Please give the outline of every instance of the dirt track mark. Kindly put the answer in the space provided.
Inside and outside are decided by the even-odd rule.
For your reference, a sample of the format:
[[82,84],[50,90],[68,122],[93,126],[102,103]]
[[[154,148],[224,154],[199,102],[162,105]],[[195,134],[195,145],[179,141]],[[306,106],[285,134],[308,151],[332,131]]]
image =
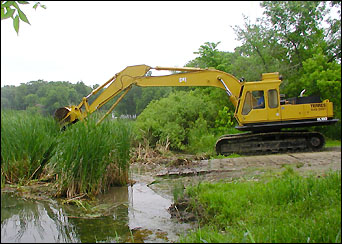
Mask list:
[[216,159],[192,161],[192,164],[182,165],[178,165],[175,167],[167,167],[156,173],[156,176],[168,176],[175,175],[184,176],[197,175],[206,173],[233,172],[241,172],[245,170],[256,168],[269,169],[283,168],[284,165],[294,165],[298,171],[310,171],[321,172],[329,170],[341,170],[341,151],[339,147],[337,150],[327,150],[319,152],[308,152],[283,154],[252,156],[233,158]]

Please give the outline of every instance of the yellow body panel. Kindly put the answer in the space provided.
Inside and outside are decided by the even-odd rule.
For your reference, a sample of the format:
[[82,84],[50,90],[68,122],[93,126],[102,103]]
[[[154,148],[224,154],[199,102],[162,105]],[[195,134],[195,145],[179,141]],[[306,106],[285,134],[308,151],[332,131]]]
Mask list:
[[313,119],[318,118],[330,118],[333,116],[332,109],[332,103],[327,100],[326,100],[321,103],[299,104],[293,104],[295,105],[290,104],[282,105],[281,108],[281,112],[282,120],[286,121],[289,120]]

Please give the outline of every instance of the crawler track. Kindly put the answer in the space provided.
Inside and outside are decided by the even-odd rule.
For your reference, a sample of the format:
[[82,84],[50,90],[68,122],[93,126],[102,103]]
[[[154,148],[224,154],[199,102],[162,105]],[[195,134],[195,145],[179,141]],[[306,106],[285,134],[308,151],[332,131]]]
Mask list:
[[242,154],[246,155],[253,154],[280,153],[279,152],[308,151],[314,151],[322,149],[325,143],[324,137],[320,132],[297,131],[283,131],[281,132],[253,133],[252,132],[248,133],[234,134],[221,136],[216,143],[216,150],[217,154],[228,155],[234,153]]

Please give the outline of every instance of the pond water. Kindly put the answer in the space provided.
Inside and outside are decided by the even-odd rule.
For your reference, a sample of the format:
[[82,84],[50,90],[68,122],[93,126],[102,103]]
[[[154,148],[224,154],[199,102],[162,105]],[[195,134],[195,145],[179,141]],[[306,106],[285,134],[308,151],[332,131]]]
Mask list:
[[177,242],[179,234],[184,234],[187,229],[192,227],[188,224],[183,224],[171,218],[167,210],[172,203],[172,197],[167,197],[159,195],[144,183],[137,183],[132,186],[122,187],[112,187],[109,192],[100,196],[98,199],[100,204],[98,206],[103,208],[106,214],[99,216],[84,215],[82,211],[82,206],[66,204],[62,204],[58,201],[50,199],[45,201],[31,200],[24,199],[17,196],[12,193],[1,193],[1,242],[116,242]]

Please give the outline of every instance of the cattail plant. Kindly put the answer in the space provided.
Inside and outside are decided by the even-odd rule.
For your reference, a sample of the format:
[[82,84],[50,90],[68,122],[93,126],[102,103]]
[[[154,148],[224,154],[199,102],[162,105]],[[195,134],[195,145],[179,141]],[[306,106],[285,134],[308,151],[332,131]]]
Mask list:
[[10,183],[24,183],[32,179],[38,179],[43,170],[44,166],[47,164],[53,153],[56,139],[55,139],[59,132],[58,125],[52,117],[45,117],[37,113],[32,113],[24,111],[1,110],[1,180],[2,186],[5,182]]
[[124,185],[128,183],[128,177],[131,137],[131,130],[130,125],[123,120],[106,120],[96,126],[96,116],[90,116],[84,121],[68,126],[58,139],[56,153],[52,159],[58,178],[56,182],[57,186],[57,196],[72,197],[81,194],[86,194],[94,196],[107,190],[110,186],[117,185]]

